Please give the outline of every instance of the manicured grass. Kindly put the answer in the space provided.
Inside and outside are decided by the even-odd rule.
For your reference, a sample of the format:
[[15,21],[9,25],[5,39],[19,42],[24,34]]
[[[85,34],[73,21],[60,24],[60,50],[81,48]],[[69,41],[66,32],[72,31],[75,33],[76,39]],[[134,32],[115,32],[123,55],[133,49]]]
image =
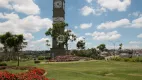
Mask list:
[[2,71],[8,71],[8,72],[16,74],[19,73],[27,72],[27,70],[17,70],[11,69],[7,69]]
[[[93,61],[77,62],[58,63],[40,64],[34,64],[34,61],[29,61],[27,62],[20,62],[20,65],[23,66],[33,66],[45,69],[45,70],[49,73],[45,76],[49,78],[54,78],[56,80],[142,80],[142,63],[130,62],[125,62],[109,61]],[[8,65],[15,65],[18,63],[14,62],[7,62]]]

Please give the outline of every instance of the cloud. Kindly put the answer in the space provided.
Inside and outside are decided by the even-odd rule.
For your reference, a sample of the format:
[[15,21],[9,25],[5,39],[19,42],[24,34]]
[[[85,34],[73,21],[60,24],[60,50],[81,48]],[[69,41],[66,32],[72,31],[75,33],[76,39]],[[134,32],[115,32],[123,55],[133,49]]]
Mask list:
[[131,22],[127,19],[121,19],[121,20],[113,22],[111,21],[104,23],[100,23],[102,24],[98,25],[97,29],[112,29],[120,27],[125,27],[129,25],[130,23]]
[[98,28],[96,29],[113,29],[121,27],[130,28],[142,28],[142,17],[140,17],[136,19],[132,21],[131,21],[127,19],[122,19],[114,22],[112,21],[107,22],[103,23],[102,23],[96,27]]
[[92,23],[83,23],[85,24],[81,24],[80,27],[82,29],[86,29],[92,27]]
[[47,49],[51,48],[52,44],[49,48],[46,44],[46,40],[49,40],[49,44],[53,43],[52,42],[51,38],[41,38],[41,39],[33,41],[28,41],[28,44],[26,48],[23,49],[26,50],[49,50]]
[[85,0],[89,3],[90,3],[94,0]]
[[96,8],[93,14],[98,16],[104,13],[105,11],[106,13],[106,9],[102,7],[103,8]]
[[73,27],[76,29],[78,29],[78,26]]
[[0,0],[0,8],[5,8],[17,11],[18,12],[24,13],[29,15],[30,14],[39,14],[40,12],[40,8],[39,10],[38,4],[37,6],[34,2],[34,0]]
[[138,28],[142,28],[142,17],[138,18],[132,21],[132,26],[130,27]]
[[13,13],[9,14],[3,13],[5,14],[0,13],[0,19],[6,19],[8,20],[4,22],[0,22],[0,32],[3,33],[10,31],[10,32],[17,33],[31,33],[40,31],[42,29],[47,29],[51,27],[52,27],[52,22],[51,20],[47,18],[43,18],[43,20],[41,17],[32,15],[28,16],[24,18],[20,19],[18,15]]
[[81,10],[81,14],[84,16],[88,16],[88,15],[96,13],[95,12],[95,11],[92,7],[86,6],[84,6]]
[[34,36],[30,33],[25,33],[24,36],[25,39],[28,40],[34,39]]
[[142,42],[140,41],[130,41],[129,44],[142,44]]
[[140,34],[136,37],[141,38],[142,38],[142,34]]
[[[92,36],[94,40],[116,40],[120,38],[121,36],[117,31],[107,32],[108,33],[102,32],[98,32],[96,31],[92,33],[91,36]],[[90,33],[89,34],[90,36]]]
[[124,1],[120,0],[97,0],[97,3],[102,7],[108,9],[112,11],[115,10],[122,11],[126,11],[127,7],[131,4],[131,0],[122,0]]
[[[92,6],[86,6],[82,7],[80,11],[82,12],[80,13],[84,16],[87,16],[92,14],[98,16],[105,12],[107,12],[107,10],[112,10],[110,11],[117,10],[121,12],[122,11],[126,11],[126,10],[131,3],[131,0],[122,0],[124,1],[120,0],[96,0],[97,4],[97,5],[94,9],[94,6],[90,5]],[[93,0],[85,0],[89,3],[92,3]]]
[[142,13],[138,11],[136,12],[134,12],[128,15],[129,16],[140,17],[142,17]]
[[81,40],[84,40],[86,38],[83,36],[81,36],[77,38],[76,41],[77,42]]
[[87,16],[92,14],[95,15],[99,16],[100,15],[104,12],[106,12],[106,9],[104,8],[98,8],[94,9],[93,7],[85,6],[81,9],[81,13],[83,16]]
[[0,8],[8,8],[9,9],[13,7],[9,4],[10,0],[0,0]]
[[91,33],[85,33],[86,36],[91,36]]

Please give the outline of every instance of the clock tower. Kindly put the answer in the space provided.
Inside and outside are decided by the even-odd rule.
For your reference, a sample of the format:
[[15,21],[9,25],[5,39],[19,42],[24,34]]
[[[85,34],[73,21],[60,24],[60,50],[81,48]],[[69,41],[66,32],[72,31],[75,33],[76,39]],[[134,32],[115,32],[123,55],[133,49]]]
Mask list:
[[[64,22],[65,20],[65,0],[53,0],[53,24],[60,22]],[[55,54],[55,56],[60,55],[64,55],[65,51],[64,44],[58,45],[57,39],[56,38],[52,38],[52,45],[51,52]],[[60,34],[59,35],[63,33],[64,32],[64,28],[60,28]]]

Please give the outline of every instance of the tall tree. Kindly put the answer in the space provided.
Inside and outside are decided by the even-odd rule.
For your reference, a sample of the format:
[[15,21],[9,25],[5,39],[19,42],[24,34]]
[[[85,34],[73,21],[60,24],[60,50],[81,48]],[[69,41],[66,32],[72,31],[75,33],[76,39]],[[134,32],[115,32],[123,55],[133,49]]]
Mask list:
[[83,40],[79,40],[81,41],[78,41],[76,45],[78,49],[85,49],[85,41]]
[[[10,52],[16,53],[18,54],[16,54],[18,58],[18,62],[17,66],[19,66],[19,51],[23,49],[25,46],[26,48],[27,42],[23,41],[25,40],[22,34],[18,35],[14,35],[8,32],[5,34],[1,35],[0,40],[2,45],[3,44],[4,45],[4,49],[7,51],[9,48]],[[11,53],[13,56],[15,55]]]
[[101,44],[98,46],[97,47],[100,51],[104,51],[106,49],[106,45],[105,44]]

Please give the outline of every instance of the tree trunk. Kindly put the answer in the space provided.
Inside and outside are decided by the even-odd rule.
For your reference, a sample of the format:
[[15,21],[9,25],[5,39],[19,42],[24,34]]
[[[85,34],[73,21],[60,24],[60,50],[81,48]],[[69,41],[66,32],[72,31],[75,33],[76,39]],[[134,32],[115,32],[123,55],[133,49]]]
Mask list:
[[66,49],[68,52],[68,42],[66,45]]
[[19,66],[19,52],[17,52],[18,54],[18,62],[17,66]]
[[65,44],[65,47],[66,51],[65,52],[67,56],[68,47],[68,44]]

